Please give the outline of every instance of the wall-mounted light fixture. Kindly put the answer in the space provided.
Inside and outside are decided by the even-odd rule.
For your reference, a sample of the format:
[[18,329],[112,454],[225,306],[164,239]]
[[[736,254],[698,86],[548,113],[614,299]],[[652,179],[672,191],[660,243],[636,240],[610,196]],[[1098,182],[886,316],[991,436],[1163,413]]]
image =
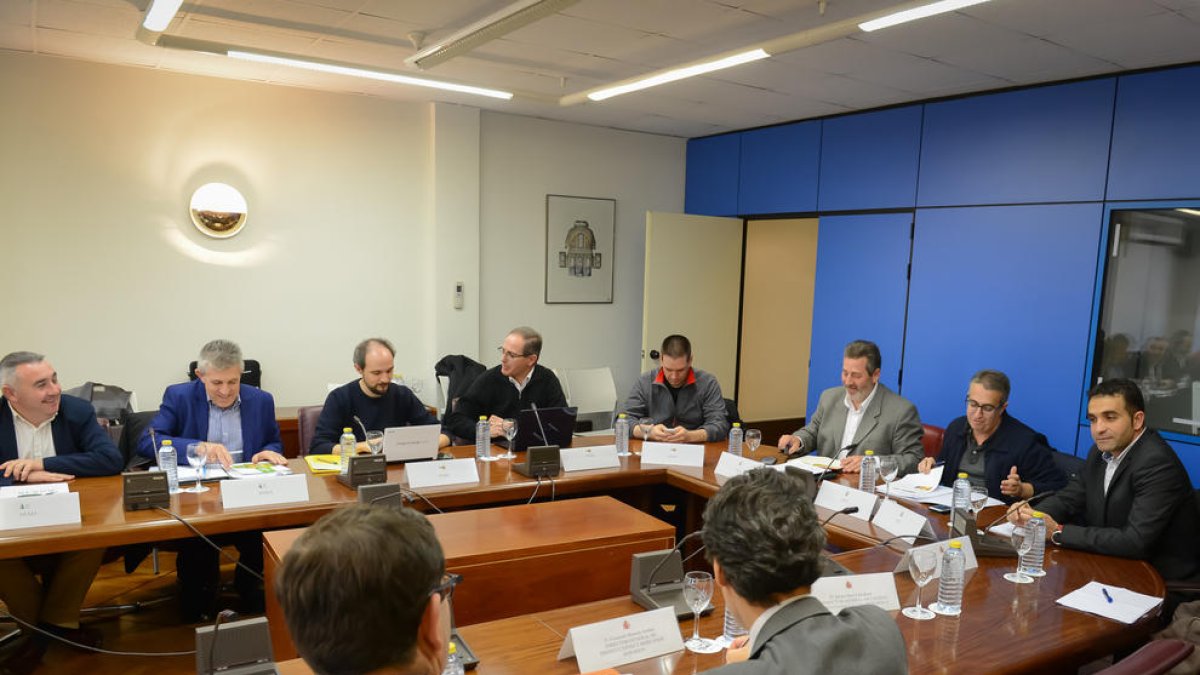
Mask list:
[[247,202],[240,192],[231,186],[223,183],[208,183],[200,187],[193,193],[190,204],[190,213],[192,221],[200,232],[210,237],[221,239],[229,238],[239,233],[245,225],[247,218]]

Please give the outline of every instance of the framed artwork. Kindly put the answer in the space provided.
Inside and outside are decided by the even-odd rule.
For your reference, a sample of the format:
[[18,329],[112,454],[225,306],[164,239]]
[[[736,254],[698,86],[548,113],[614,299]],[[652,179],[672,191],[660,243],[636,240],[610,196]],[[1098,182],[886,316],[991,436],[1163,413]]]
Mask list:
[[577,303],[613,303],[613,260],[615,225],[615,199],[556,195],[546,195],[546,223],[545,300],[546,304]]

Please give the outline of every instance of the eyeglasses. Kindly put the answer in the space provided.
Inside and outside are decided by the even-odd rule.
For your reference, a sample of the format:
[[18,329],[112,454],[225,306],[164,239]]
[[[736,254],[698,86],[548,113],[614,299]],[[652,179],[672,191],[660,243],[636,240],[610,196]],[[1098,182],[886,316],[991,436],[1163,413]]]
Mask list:
[[985,414],[993,414],[1003,406],[1003,403],[999,405],[985,404],[981,404],[969,398],[965,399],[965,401],[969,409],[973,411],[977,410],[982,412]]
[[501,346],[496,349],[503,355],[511,359],[523,358],[531,356],[531,354],[519,354],[507,351]]
[[438,584],[428,592],[430,597],[434,594],[439,594],[443,600],[451,600],[456,586],[463,580],[463,576],[453,573],[445,573]]

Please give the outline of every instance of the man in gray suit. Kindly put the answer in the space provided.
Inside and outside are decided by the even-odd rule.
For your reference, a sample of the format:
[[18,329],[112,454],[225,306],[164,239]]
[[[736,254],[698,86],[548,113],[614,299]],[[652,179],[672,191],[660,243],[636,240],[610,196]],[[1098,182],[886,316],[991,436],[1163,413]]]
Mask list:
[[842,376],[843,386],[830,388],[822,392],[817,409],[806,426],[792,434],[781,437],[777,445],[791,455],[800,451],[831,457],[845,455],[840,466],[844,472],[858,472],[864,451],[873,450],[876,456],[894,453],[897,457],[901,475],[914,471],[924,454],[922,443],[923,430],[915,405],[880,383],[881,354],[876,344],[864,340],[856,340],[847,345],[844,352]]
[[709,672],[725,675],[784,675],[846,673],[901,674],[908,673],[905,643],[896,623],[886,611],[876,606],[849,607],[834,615],[809,593],[809,586],[819,577],[825,536],[802,481],[773,469],[758,469],[729,479],[709,502],[704,513],[703,543],[726,606],[749,630],[748,649],[738,646],[727,652],[727,665]]

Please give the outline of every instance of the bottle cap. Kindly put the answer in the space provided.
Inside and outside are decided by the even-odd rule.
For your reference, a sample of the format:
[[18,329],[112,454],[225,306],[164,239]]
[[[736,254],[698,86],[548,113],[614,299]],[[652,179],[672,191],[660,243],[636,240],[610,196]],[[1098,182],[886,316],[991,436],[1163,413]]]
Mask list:
[[626,413],[619,413],[618,416],[619,419],[623,419],[627,417]]
[[343,430],[343,434],[352,433],[352,428],[350,427],[344,427]]
[[739,422],[735,422],[731,425],[735,428],[739,428],[741,427],[741,423]]
[[165,439],[162,441],[162,445],[169,446],[173,445],[173,441],[170,439]]
[[488,419],[487,416],[482,415],[478,417],[479,421],[485,421]]
[[872,456],[874,455],[874,451],[872,450],[866,450],[864,454],[867,456]]
[[955,549],[961,549],[962,545],[961,541],[954,540],[949,543],[949,547]]
[[1032,517],[1042,519],[1044,519],[1044,515],[1042,512],[1038,511],[1033,511],[1032,513]]
[[457,651],[456,649],[456,645],[452,640],[449,644],[448,649],[448,653],[451,655],[455,655]]
[[957,474],[957,478],[963,479],[967,479],[969,475],[965,472],[961,472]]

